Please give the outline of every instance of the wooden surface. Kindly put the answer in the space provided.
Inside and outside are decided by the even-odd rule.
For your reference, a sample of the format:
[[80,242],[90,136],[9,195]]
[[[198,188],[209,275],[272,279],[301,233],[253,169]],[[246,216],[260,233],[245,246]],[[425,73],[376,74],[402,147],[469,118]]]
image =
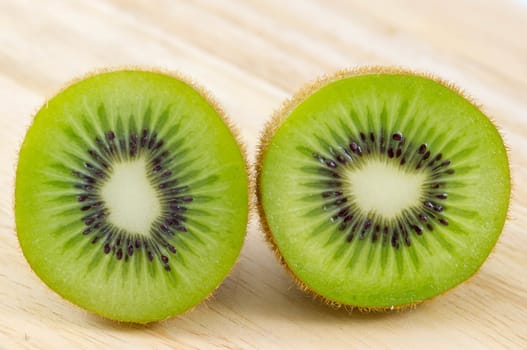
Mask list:
[[[527,148],[527,5],[512,0],[506,1],[347,1],[183,1],[111,0],[39,1],[1,0],[0,11],[0,348],[85,349],[103,348],[188,349],[313,349],[396,348],[527,349]],[[458,84],[483,104],[499,125],[509,146],[515,189],[509,219],[498,245],[477,276],[447,294],[408,312],[382,315],[332,310],[298,291],[272,256],[256,224],[252,223],[238,265],[212,298],[186,315],[144,327],[113,323],[88,313],[61,299],[38,280],[23,258],[15,234],[12,207],[13,182],[17,149],[31,120],[31,116],[63,83],[92,69],[123,64],[139,64],[179,70],[194,77],[217,97],[240,130],[252,157],[258,134],[268,116],[288,95],[318,75],[344,67],[369,64],[393,64],[430,71]]]

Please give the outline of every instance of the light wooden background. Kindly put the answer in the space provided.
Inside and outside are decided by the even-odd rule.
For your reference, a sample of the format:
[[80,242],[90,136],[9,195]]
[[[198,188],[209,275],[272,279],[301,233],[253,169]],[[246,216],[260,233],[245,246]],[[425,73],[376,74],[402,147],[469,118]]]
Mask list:
[[[221,1],[74,0],[62,1],[1,0],[0,11],[0,349],[28,348],[125,349],[350,349],[361,348],[402,349],[421,348],[470,349],[527,348],[527,140],[527,5],[512,0],[496,1],[388,1],[287,1],[283,0]],[[352,313],[329,309],[298,291],[272,256],[256,224],[251,224],[239,264],[211,299],[188,314],[145,327],[118,324],[96,317],[66,302],[45,287],[30,270],[21,253],[14,230],[12,199],[16,152],[35,110],[67,81],[95,68],[125,64],[139,64],[179,70],[195,78],[216,96],[239,127],[252,157],[258,134],[268,116],[291,93],[316,76],[339,68],[375,64],[392,64],[430,71],[460,85],[480,102],[501,127],[509,148],[515,186],[510,219],[494,252],[476,277],[449,293],[410,312],[383,315]]]

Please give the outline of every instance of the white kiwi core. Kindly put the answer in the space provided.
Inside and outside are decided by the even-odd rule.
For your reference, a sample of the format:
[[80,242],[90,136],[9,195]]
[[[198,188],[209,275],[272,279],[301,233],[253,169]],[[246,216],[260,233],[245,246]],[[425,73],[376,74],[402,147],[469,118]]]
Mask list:
[[109,211],[109,215],[108,220],[117,227],[132,233],[147,235],[153,222],[161,215],[161,205],[158,194],[147,176],[147,164],[144,158],[139,158],[132,161],[125,161],[114,164],[112,172],[109,179],[103,184],[101,191],[101,195],[104,202]]
[[364,212],[373,213],[385,218],[390,219],[397,217],[403,210],[419,205],[423,194],[423,188],[428,174],[424,171],[410,171],[402,170],[398,163],[387,160],[371,158],[366,160],[361,167],[350,169],[346,177],[347,187],[350,192],[353,199]]

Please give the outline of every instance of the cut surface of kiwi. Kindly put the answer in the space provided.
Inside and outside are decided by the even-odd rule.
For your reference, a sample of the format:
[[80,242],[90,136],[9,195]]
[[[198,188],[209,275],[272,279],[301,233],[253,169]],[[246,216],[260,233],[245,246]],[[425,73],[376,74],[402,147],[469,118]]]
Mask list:
[[478,108],[453,87],[434,78],[402,70],[385,68],[370,68],[343,72],[318,81],[298,94],[278,111],[266,127],[262,136],[257,163],[257,187],[258,205],[263,226],[281,261],[304,288],[334,304],[356,306],[368,310],[384,310],[407,307],[442,293],[472,276],[487,258],[501,233],[507,214],[510,192],[510,176],[506,150],[496,127]]
[[21,147],[16,175],[15,206],[17,232],[23,253],[38,276],[52,289],[65,298],[86,309],[114,320],[144,323],[162,319],[184,312],[208,296],[226,276],[238,257],[245,234],[248,212],[248,183],[244,155],[220,109],[190,83],[171,74],[145,70],[126,69],[93,75],[70,85],[50,100],[38,111]]

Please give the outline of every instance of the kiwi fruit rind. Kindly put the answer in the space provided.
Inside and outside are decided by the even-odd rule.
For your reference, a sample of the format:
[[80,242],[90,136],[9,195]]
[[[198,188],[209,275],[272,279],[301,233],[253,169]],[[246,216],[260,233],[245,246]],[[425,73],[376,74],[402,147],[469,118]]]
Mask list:
[[506,220],[510,195],[510,174],[506,149],[498,130],[481,109],[450,84],[429,75],[396,68],[375,67],[343,71],[318,80],[287,101],[266,126],[261,137],[256,163],[258,208],[263,228],[278,257],[301,287],[333,305],[357,307],[362,310],[382,311],[407,308],[441,294],[471,277],[481,266],[495,245]]
[[248,214],[248,179],[244,152],[222,111],[201,88],[177,74],[132,68],[95,73],[72,83],[51,99],[38,111],[21,146],[16,174],[15,207],[17,233],[23,253],[34,271],[49,287],[66,299],[92,312],[114,320],[141,323],[160,320],[186,311],[207,297],[224,279],[237,259],[245,236]]

